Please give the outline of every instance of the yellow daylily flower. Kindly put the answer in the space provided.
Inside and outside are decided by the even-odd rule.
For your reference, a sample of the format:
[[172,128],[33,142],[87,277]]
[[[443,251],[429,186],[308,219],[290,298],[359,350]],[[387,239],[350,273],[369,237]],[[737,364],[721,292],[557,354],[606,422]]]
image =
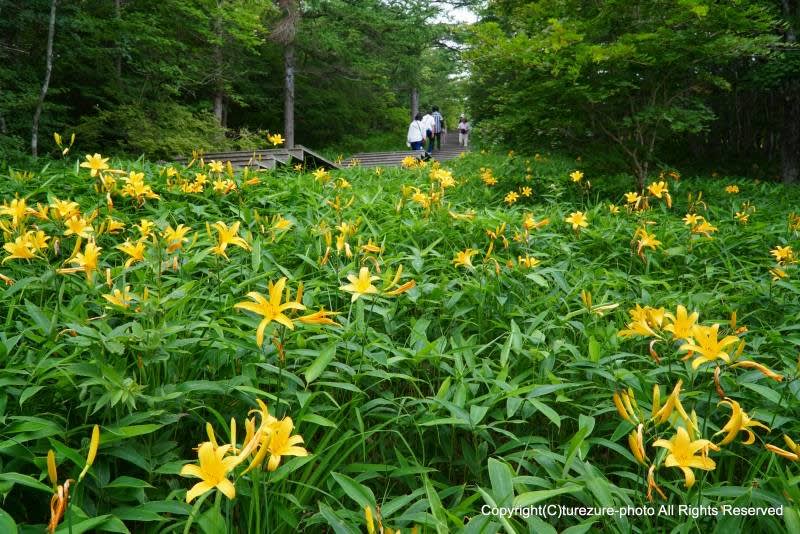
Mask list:
[[694,341],[680,345],[679,350],[691,351],[698,354],[692,362],[692,366],[695,370],[704,363],[712,362],[720,358],[727,363],[730,361],[730,355],[724,350],[729,346],[738,342],[739,338],[735,336],[727,336],[720,340],[718,338],[719,323],[712,326],[693,325],[691,338]]
[[270,471],[274,471],[278,468],[283,456],[308,456],[308,450],[298,445],[303,443],[303,438],[299,435],[291,435],[294,425],[291,418],[287,417],[273,424],[271,428],[272,432],[268,446],[270,457],[267,468]]
[[110,234],[114,234],[124,229],[126,225],[121,221],[117,220],[112,217],[107,217],[106,222],[106,232]]
[[74,235],[86,239],[90,238],[94,230],[91,224],[84,218],[78,215],[74,215],[65,222],[67,227],[64,233],[65,236]]
[[533,268],[540,264],[542,260],[536,259],[538,258],[527,256],[518,256],[518,261],[519,265],[529,269]]
[[109,158],[103,158],[99,153],[95,153],[93,156],[87,155],[85,157],[86,161],[82,162],[79,167],[90,169],[90,176],[95,177],[98,173],[100,171],[109,169],[108,162]]
[[694,226],[698,224],[704,220],[703,216],[691,213],[687,213],[683,219],[684,224],[690,226]]
[[243,459],[238,456],[225,456],[230,449],[230,445],[216,447],[210,442],[203,442],[198,449],[198,456],[199,464],[192,464],[184,465],[180,472],[181,476],[200,478],[200,482],[196,483],[187,493],[186,498],[187,503],[215,488],[225,495],[229,499],[233,499],[236,493],[234,484],[226,477]]
[[152,191],[152,187],[144,183],[144,173],[138,173],[134,171],[130,171],[129,176],[124,178],[126,184],[121,191],[122,196],[135,198],[140,204],[144,203],[145,199],[157,199],[161,197]]
[[36,257],[35,252],[30,241],[23,236],[19,236],[12,242],[5,243],[2,248],[10,254],[3,259],[2,263],[15,259],[31,259]]
[[[682,405],[680,398],[680,394],[682,386],[682,380],[678,380],[677,384],[663,406],[656,410],[656,403],[654,402],[652,419],[659,423],[663,423],[667,421],[675,410],[677,411],[686,425],[692,427],[694,426],[692,420]],[[654,400],[657,396],[658,392],[654,387]]]
[[749,360],[745,360],[743,361],[739,361],[730,366],[730,367],[734,368],[739,367],[756,369],[757,370],[767,377],[774,380],[778,382],[782,381],[784,377],[772,370],[762,364]]
[[60,200],[55,197],[49,206],[51,208],[54,218],[61,220],[66,220],[76,215],[80,215],[80,207],[76,202],[67,200]]
[[574,171],[569,175],[572,181],[576,183],[581,181],[584,176],[584,173],[580,171],[576,170],[577,171]]
[[145,219],[141,219],[140,224],[133,226],[139,231],[141,239],[146,239],[153,235],[153,232],[155,228],[155,223],[149,220]]
[[312,174],[316,181],[324,183],[330,179],[330,172],[323,168],[317,168]]
[[650,194],[657,198],[662,198],[664,194],[668,193],[668,185],[663,181],[658,182],[653,182],[648,186],[648,190]]
[[100,429],[98,425],[94,425],[90,441],[90,445],[85,466],[79,476],[78,481],[81,481],[87,473],[89,469],[93,464],[95,459],[100,442]]
[[572,230],[578,231],[582,228],[588,227],[589,223],[584,213],[580,211],[577,211],[572,213],[567,217],[563,220],[568,223],[572,224]]
[[735,439],[739,432],[746,432],[748,437],[742,444],[749,445],[755,441],[755,436],[749,427],[760,427],[765,429],[769,432],[770,428],[758,421],[751,419],[749,415],[743,410],[737,401],[727,398],[720,402],[720,404],[725,404],[731,407],[732,412],[729,420],[723,428],[715,434],[728,433],[718,445],[726,445],[730,443]]
[[459,251],[456,255],[452,261],[456,267],[461,266],[468,268],[472,268],[474,267],[471,261],[472,256],[478,253],[478,251],[470,248],[468,248],[463,251]]
[[779,265],[785,265],[794,261],[794,252],[791,246],[777,246],[769,252],[775,257],[775,258]]
[[702,220],[701,222],[692,228],[691,232],[695,234],[702,234],[707,237],[711,237],[710,234],[717,231],[719,229],[712,225],[707,220]]
[[238,221],[234,223],[229,227],[219,220],[218,222],[214,223],[213,227],[217,232],[217,238],[218,242],[216,246],[211,248],[211,251],[215,254],[220,255],[228,259],[228,257],[225,252],[228,245],[230,244],[238,246],[246,250],[250,250],[250,245],[242,238],[238,236],[240,222]]
[[643,435],[643,424],[639,423],[637,429],[631,432],[628,437],[629,446],[634,456],[639,463],[646,465],[648,460],[645,450]]
[[143,241],[138,241],[134,243],[127,239],[125,242],[114,247],[129,256],[124,265],[126,268],[137,262],[144,260],[145,244]]
[[277,134],[268,135],[267,138],[269,142],[273,144],[273,146],[277,146],[284,143],[284,139],[281,134]]
[[785,450],[776,446],[769,444],[765,445],[766,449],[772,452],[795,462],[800,461],[800,448],[788,435],[784,434],[783,438],[790,451]]
[[126,285],[123,290],[114,289],[111,294],[103,294],[102,296],[110,303],[114,305],[118,306],[122,308],[128,308],[132,301],[133,295],[129,292],[130,286]]
[[98,267],[99,258],[99,254],[102,248],[97,246],[93,241],[85,243],[84,251],[76,254],[69,262],[78,266],[76,267],[59,269],[58,272],[62,274],[69,274],[81,271],[85,273],[88,281],[92,280]]
[[361,267],[358,276],[352,274],[348,274],[347,277],[350,283],[340,287],[341,290],[352,293],[351,302],[355,302],[361,296],[378,293],[378,289],[372,284],[373,281],[381,279],[377,276],[371,276],[368,267]]
[[269,300],[263,295],[257,292],[251,292],[246,295],[255,302],[241,302],[236,304],[234,308],[247,310],[262,316],[263,318],[257,329],[256,340],[259,347],[263,346],[264,332],[265,328],[270,322],[275,321],[285,326],[290,329],[294,329],[294,325],[291,319],[282,312],[290,309],[301,310],[305,310],[305,306],[295,301],[282,302],[283,293],[287,278],[282,276],[275,284],[270,280],[268,288]]
[[648,486],[647,497],[648,501],[652,502],[653,498],[652,491],[656,490],[663,500],[667,500],[667,496],[660,487],[656,484],[654,475],[655,469],[655,464],[652,464],[648,470],[648,474],[647,478]]
[[183,243],[188,242],[188,238],[186,238],[186,234],[192,229],[181,224],[179,224],[174,230],[170,225],[164,230],[162,236],[167,242],[167,253],[172,253],[183,248]]
[[34,212],[34,210],[28,207],[25,199],[14,199],[8,204],[3,204],[0,208],[0,215],[6,215],[11,216],[12,222],[12,227],[16,228],[18,225],[26,219],[28,215]]
[[55,454],[55,450],[49,449],[47,456],[47,463],[48,477],[55,490],[57,484],[57,467]]
[[365,510],[365,518],[367,529],[368,534],[375,534],[376,531],[371,506],[367,505],[364,510]]
[[632,394],[632,390],[627,391],[623,390],[622,392],[615,391],[612,396],[612,399],[619,414],[622,418],[632,424],[636,424],[639,422],[635,407],[634,406],[635,400]]
[[637,254],[641,256],[645,247],[650,248],[654,250],[662,244],[661,241],[657,240],[655,234],[651,234],[647,232],[645,228],[639,228],[636,232],[635,237],[639,237],[638,244]]
[[[652,446],[666,448],[669,452],[665,461],[666,467],[678,467],[684,472],[686,488],[691,488],[695,482],[695,476],[692,469],[713,470],[717,467],[715,462],[706,456],[708,449],[719,450],[718,446],[705,439],[691,440],[686,429],[682,427],[678,427],[676,435],[671,440],[659,439],[654,442]],[[699,456],[695,455],[700,452]]]
[[319,324],[337,326],[341,326],[330,317],[340,314],[336,312],[325,310],[324,307],[314,313],[299,317],[297,320],[305,324]]
[[638,192],[629,192],[624,194],[625,198],[627,204],[637,204],[640,200],[641,198]]
[[617,335],[620,337],[638,336],[647,337],[653,337],[660,338],[660,336],[654,331],[646,317],[638,317],[634,316],[634,310],[629,310],[634,320],[626,324],[626,328],[619,331]]
[[666,316],[670,322],[664,328],[664,330],[672,333],[675,340],[686,340],[691,338],[692,332],[699,316],[699,312],[694,312],[689,315],[684,305],[678,305],[675,315],[667,312]]

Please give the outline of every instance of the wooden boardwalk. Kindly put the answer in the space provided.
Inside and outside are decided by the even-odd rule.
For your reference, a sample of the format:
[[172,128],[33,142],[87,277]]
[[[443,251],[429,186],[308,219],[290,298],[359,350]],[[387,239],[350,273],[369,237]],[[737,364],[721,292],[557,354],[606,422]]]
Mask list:
[[[417,152],[409,150],[402,151],[359,153],[354,155],[342,162],[342,167],[347,167],[357,165],[370,168],[375,167],[395,167],[400,166],[403,159],[410,155],[415,156],[422,155],[421,151]],[[441,161],[446,161],[454,159],[458,157],[467,150],[458,144],[458,132],[450,132],[442,143],[441,150],[434,150],[432,155],[434,160]]]
[[[316,168],[335,169],[341,167],[335,163],[330,161],[313,151],[301,145],[296,145],[291,149],[273,149],[242,151],[216,152],[203,153],[202,157],[205,162],[215,160],[223,163],[230,162],[233,167],[238,169],[246,167],[256,170],[267,170],[286,165],[302,164],[308,168]],[[192,158],[175,158],[175,162],[187,164]]]
[[[206,162],[213,161],[230,162],[234,168],[239,169],[247,167],[253,170],[269,170],[288,165],[302,164],[307,168],[339,169],[358,165],[366,168],[383,167],[399,167],[403,159],[408,156],[421,156],[424,152],[407,150],[399,151],[359,153],[352,156],[340,163],[331,161],[300,144],[291,149],[280,148],[260,150],[217,152],[208,152],[196,155],[197,158],[201,157]],[[441,162],[455,159],[467,150],[458,144],[458,133],[451,133],[443,140],[441,150],[434,150],[432,155],[433,159]],[[193,157],[182,157],[173,160],[177,163],[187,164]]]

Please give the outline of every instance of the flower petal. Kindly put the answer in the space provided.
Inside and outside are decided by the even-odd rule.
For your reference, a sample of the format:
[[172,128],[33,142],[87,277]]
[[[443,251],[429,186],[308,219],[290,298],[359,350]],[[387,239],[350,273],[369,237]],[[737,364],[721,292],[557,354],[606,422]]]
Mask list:
[[214,487],[209,483],[205,481],[200,481],[191,488],[187,493],[186,498],[186,502],[189,503],[197,497],[205,493],[210,490]]

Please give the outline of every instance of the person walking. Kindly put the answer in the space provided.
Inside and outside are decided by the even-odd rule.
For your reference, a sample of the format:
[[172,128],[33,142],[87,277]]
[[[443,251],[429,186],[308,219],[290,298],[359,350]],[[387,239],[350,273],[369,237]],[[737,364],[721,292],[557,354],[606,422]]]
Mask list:
[[459,137],[459,145],[468,148],[468,143],[470,127],[469,123],[466,118],[464,114],[462,114],[458,125]]
[[433,106],[432,111],[432,117],[434,122],[433,127],[433,134],[436,147],[437,150],[441,150],[442,133],[444,128],[444,119],[440,112],[438,106]]
[[427,152],[433,152],[434,132],[435,120],[431,113],[426,113],[422,118],[422,122],[424,126],[425,130],[425,135],[427,142]]
[[425,134],[426,128],[422,121],[422,114],[417,113],[412,122],[410,123],[407,135],[407,144],[413,151],[423,150],[423,143],[425,139]]

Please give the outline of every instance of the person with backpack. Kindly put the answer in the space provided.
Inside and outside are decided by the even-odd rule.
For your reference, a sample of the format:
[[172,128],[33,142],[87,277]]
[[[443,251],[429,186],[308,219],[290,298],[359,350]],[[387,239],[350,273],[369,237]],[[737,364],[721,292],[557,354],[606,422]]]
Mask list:
[[470,127],[469,123],[466,118],[464,114],[461,114],[460,119],[458,126],[459,136],[459,145],[468,148],[468,142]]
[[433,119],[433,139],[431,145],[430,151],[433,151],[433,141],[435,141],[436,149],[441,150],[442,135],[444,128],[444,119],[440,112],[438,106],[433,106],[431,115]]
[[433,152],[433,135],[434,121],[433,117],[430,113],[426,113],[422,118],[422,123],[425,129],[426,147],[426,152]]

